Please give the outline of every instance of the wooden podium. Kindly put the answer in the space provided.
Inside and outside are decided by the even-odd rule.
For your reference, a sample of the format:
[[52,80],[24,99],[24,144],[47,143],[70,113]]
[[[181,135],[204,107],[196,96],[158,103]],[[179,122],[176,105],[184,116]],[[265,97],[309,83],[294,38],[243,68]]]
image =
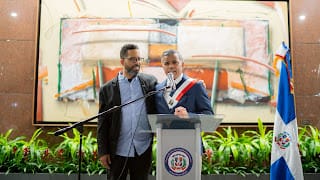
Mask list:
[[164,114],[158,114],[156,115],[149,115],[149,120],[152,132],[156,132],[157,142],[157,148],[156,177],[157,180],[201,180],[202,154],[202,149],[200,131],[213,132],[219,125],[223,119],[223,115],[200,115],[196,114],[186,118],[180,118],[174,115]]

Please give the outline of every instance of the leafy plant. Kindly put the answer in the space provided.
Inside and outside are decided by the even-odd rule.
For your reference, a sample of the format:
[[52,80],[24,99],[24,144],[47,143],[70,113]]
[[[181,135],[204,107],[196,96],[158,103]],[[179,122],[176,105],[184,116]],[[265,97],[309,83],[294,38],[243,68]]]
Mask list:
[[47,168],[48,168],[48,161],[50,157],[50,151],[45,140],[41,139],[38,139],[39,135],[42,133],[42,129],[37,129],[33,134],[30,140],[26,142],[25,143],[22,148],[22,149],[23,150],[18,152],[22,154],[19,156],[21,159],[21,166],[17,166],[18,170],[25,172],[30,172],[34,173],[37,172],[41,172]]
[[15,155],[19,153],[20,150],[24,143],[23,139],[25,139],[24,135],[11,140],[9,138],[13,130],[11,129],[4,134],[1,134],[0,137],[0,172],[5,172],[9,173],[11,169],[15,166]]
[[[81,172],[89,175],[106,173],[105,169],[97,160],[97,139],[92,136],[92,132],[89,132],[87,136],[82,135],[83,139],[82,144],[82,152],[79,152],[80,138],[79,130],[73,129],[71,137],[66,133],[60,136],[63,140],[59,143],[51,147],[48,146],[45,140],[38,138],[43,130],[37,129],[28,142],[23,135],[10,140],[10,136],[13,130],[11,129],[4,134],[0,134],[0,172],[4,172],[9,173],[14,172],[37,173],[67,173],[69,174],[78,172],[78,163],[79,153],[82,154]],[[261,119],[258,119],[258,131],[248,130],[240,134],[236,130],[229,127],[222,129],[222,132],[204,133],[201,134],[205,152],[202,161],[202,174],[223,174],[232,173],[244,176],[248,174],[253,174],[258,175],[269,172],[272,140],[272,130],[267,131],[267,128],[262,123]],[[320,134],[317,128],[311,126],[299,127],[299,148],[304,172],[310,172],[315,173],[319,172],[320,166]],[[156,137],[153,141],[152,158],[152,175],[156,175]]]
[[264,167],[269,166],[270,162],[270,158],[272,146],[273,131],[269,130],[271,131],[266,132],[266,128],[267,129],[263,124],[260,118],[258,120],[258,131],[255,131],[249,130],[244,133],[247,134],[250,136],[252,136],[252,140],[251,143],[254,148],[253,157],[252,159],[254,160],[253,163],[254,165],[255,163],[256,167]]
[[213,140],[215,144],[218,148],[216,153],[218,157],[214,159],[216,159],[224,166],[240,166],[247,165],[247,163],[250,163],[251,156],[253,149],[251,142],[252,138],[244,134],[238,135],[237,131],[229,126],[228,128],[223,128],[226,138],[222,133],[216,132],[218,131],[214,132],[215,136],[215,140]]
[[71,137],[66,133],[60,136],[64,139],[59,145],[54,147],[55,158],[56,166],[55,172],[66,172],[69,174],[73,173],[78,172],[78,168],[79,158],[80,152],[82,157],[81,162],[81,173],[88,173],[89,175],[96,174],[100,174],[105,173],[106,170],[102,166],[97,159],[97,139],[92,136],[92,132],[89,132],[87,136],[82,135],[83,140],[82,141],[82,150],[83,151],[79,152],[80,138],[80,134],[77,129],[73,128],[73,137]]
[[1,171],[6,171],[6,173],[13,172],[21,172],[30,173],[41,172],[45,172],[50,166],[48,162],[50,158],[50,151],[48,147],[46,142],[42,139],[38,139],[39,135],[42,133],[42,129],[37,129],[33,134],[29,141],[25,141],[23,136],[17,138],[13,140],[9,140],[8,138],[12,131],[13,130],[8,131],[5,136],[1,135],[1,144],[2,150],[1,154],[7,157],[3,157],[4,161],[2,165]]
[[[266,127],[261,123],[263,122],[258,118],[258,131],[248,130],[239,135],[235,129],[234,131],[231,127],[223,128],[223,133],[217,132],[210,134],[203,135],[203,139],[206,150],[206,155],[203,159],[202,174],[211,174],[230,173],[230,172],[243,175],[246,173],[256,174],[258,176],[259,174],[268,172],[268,169],[270,161],[269,158],[270,158],[272,138],[272,131],[266,132]],[[218,167],[224,167],[222,168],[216,168]]]
[[303,168],[306,172],[319,172],[320,156],[320,134],[318,129],[309,125],[302,128],[299,128],[300,132],[298,137],[299,141],[299,148],[301,155],[302,162]]
[[[67,173],[69,174],[78,172],[78,164],[80,137],[79,131],[74,128],[73,133],[74,137],[69,137],[66,133],[60,136],[65,140],[51,148],[49,148],[45,140],[38,138],[42,132],[42,129],[37,129],[33,134],[29,141],[25,141],[24,135],[11,140],[8,138],[12,132],[12,128],[5,133],[0,135],[0,172],[4,172],[8,173],[13,172],[38,173]],[[106,170],[102,166],[97,160],[97,139],[92,137],[92,132],[88,132],[88,136],[83,136],[82,149],[82,164],[81,173],[88,173],[89,175],[96,174],[100,174],[105,173]]]
[[152,153],[152,160],[151,169],[151,173],[154,177],[156,174],[156,165],[157,155],[156,157],[157,151],[157,142],[156,138],[153,138]]

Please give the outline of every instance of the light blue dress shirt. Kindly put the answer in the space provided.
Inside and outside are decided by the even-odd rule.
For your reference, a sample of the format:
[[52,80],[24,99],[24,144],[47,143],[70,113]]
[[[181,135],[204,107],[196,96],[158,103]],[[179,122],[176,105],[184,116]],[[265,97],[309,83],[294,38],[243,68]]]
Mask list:
[[[147,113],[145,103],[145,99],[140,99],[140,100],[122,107],[121,111],[122,115],[122,120],[120,132],[116,154],[121,156],[128,157],[134,157],[135,152],[140,156],[148,148],[150,144],[152,139],[152,135],[145,130],[150,130],[150,128],[147,117]],[[124,77],[120,72],[118,75],[120,89],[121,101],[121,105],[126,103],[137,99],[143,96],[143,92],[138,77],[134,77],[130,83],[126,77]]]

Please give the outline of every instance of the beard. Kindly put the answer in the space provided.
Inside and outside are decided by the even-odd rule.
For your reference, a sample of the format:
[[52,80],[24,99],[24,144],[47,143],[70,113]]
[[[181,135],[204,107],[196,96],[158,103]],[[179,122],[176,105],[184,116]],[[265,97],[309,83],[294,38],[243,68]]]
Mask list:
[[139,73],[140,67],[140,65],[136,64],[138,65],[136,65],[129,67],[131,66],[125,66],[125,69],[127,73],[134,77],[135,76]]

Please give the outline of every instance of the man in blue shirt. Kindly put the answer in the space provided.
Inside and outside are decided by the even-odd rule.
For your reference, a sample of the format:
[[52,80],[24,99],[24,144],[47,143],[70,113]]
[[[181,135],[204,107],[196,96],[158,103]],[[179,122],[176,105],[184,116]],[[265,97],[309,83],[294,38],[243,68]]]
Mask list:
[[[99,158],[103,166],[110,170],[111,180],[125,180],[129,171],[131,179],[142,180],[146,180],[150,171],[152,158],[152,134],[145,131],[150,130],[147,118],[147,114],[155,113],[154,96],[150,96],[145,99],[141,99],[125,106],[120,109],[108,114],[103,115],[98,118],[97,138],[98,142],[98,150]],[[125,44],[120,51],[120,62],[123,67],[122,71],[113,79],[108,82],[100,88],[99,97],[99,114],[111,108],[137,99],[145,95],[151,91],[154,91],[157,81],[155,77],[147,74],[139,73],[141,60],[139,48],[133,44]]]

